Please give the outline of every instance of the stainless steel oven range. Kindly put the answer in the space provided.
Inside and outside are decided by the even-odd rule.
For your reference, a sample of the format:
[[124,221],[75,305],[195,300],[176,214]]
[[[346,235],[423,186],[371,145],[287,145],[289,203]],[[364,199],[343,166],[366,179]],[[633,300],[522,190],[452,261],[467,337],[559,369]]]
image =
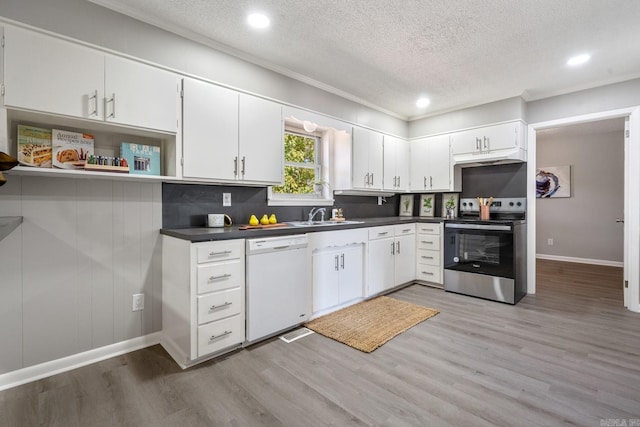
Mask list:
[[460,200],[461,216],[460,220],[453,220],[445,222],[444,241],[444,289],[448,291],[513,304],[517,303],[526,293],[526,198],[510,198],[508,199],[494,199],[491,208],[491,218],[487,220],[478,220],[478,202],[474,199],[464,199]]

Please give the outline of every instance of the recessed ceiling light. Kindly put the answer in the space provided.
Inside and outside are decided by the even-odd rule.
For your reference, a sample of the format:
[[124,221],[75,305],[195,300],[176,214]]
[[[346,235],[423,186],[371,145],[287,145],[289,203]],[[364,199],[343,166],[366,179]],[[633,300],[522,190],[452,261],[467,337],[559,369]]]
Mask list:
[[416,106],[419,108],[426,108],[430,103],[430,99],[425,97],[420,97],[416,102]]
[[259,28],[260,29],[268,27],[270,24],[270,20],[266,15],[259,13],[253,13],[248,16],[247,21],[249,25],[255,28]]
[[591,55],[587,54],[582,54],[570,58],[567,62],[567,65],[572,66],[578,66],[583,64],[589,61],[591,57]]

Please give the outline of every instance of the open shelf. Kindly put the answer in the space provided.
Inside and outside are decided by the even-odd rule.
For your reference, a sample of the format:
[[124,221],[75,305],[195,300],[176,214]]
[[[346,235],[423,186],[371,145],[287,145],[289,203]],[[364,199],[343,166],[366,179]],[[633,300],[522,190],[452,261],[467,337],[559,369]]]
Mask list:
[[18,166],[4,173],[13,175],[61,177],[140,181],[181,181],[176,175],[177,135],[157,131],[124,126],[98,121],[16,109],[7,109],[5,118],[6,122],[6,129],[0,129],[6,132],[6,136],[9,153],[17,157],[17,125],[20,124],[48,129],[61,129],[69,131],[94,134],[94,151],[95,155],[114,157],[120,156],[120,145],[124,142],[160,147],[161,153],[161,175],[147,175],[98,171],[74,170],[51,168],[41,168],[26,166]]

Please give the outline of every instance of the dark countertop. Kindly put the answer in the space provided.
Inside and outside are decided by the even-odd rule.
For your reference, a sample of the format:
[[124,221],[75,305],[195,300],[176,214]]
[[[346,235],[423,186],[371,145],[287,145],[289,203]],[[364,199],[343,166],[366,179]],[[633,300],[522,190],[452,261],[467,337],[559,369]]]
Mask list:
[[169,236],[193,242],[211,241],[237,239],[249,238],[281,236],[314,232],[337,231],[341,230],[362,228],[409,223],[436,223],[445,221],[445,218],[439,217],[412,217],[399,216],[395,217],[361,218],[349,218],[350,221],[363,221],[359,223],[340,224],[332,226],[289,226],[267,229],[259,229],[239,230],[237,226],[218,228],[204,228],[161,229],[159,233]]

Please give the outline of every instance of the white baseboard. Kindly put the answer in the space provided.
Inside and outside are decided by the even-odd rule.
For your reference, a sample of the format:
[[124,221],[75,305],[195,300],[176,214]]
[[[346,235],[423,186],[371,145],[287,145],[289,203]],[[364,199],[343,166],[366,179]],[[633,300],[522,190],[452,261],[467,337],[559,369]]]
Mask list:
[[81,367],[123,354],[127,353],[160,343],[161,332],[156,332],[151,334],[116,343],[40,364],[24,368],[3,374],[0,374],[0,391]]
[[624,263],[619,261],[603,260],[594,259],[571,257],[554,255],[540,254],[536,254],[536,259],[541,259],[559,261],[577,263],[597,265],[617,267],[624,267]]

